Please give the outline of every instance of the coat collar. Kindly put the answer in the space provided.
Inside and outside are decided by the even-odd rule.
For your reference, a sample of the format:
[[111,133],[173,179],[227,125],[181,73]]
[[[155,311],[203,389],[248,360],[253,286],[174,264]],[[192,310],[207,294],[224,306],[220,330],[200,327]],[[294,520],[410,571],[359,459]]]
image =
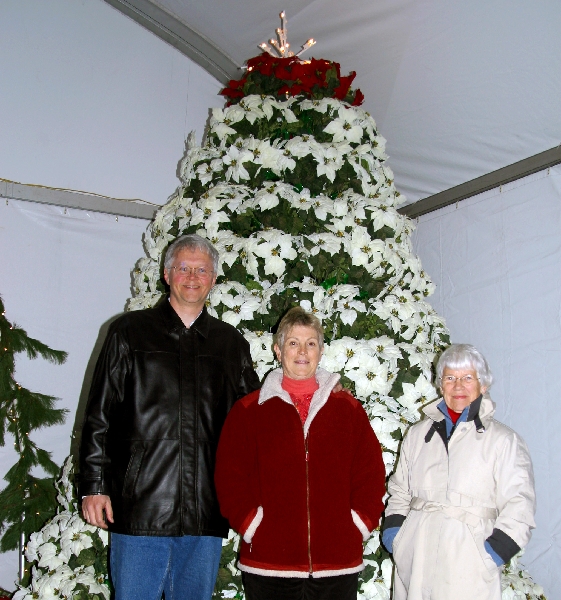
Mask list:
[[[493,418],[496,406],[487,392],[478,399],[473,402],[469,407],[467,421],[473,421],[478,414],[479,418],[484,426],[487,427],[487,426]],[[438,406],[443,399],[440,398],[424,407],[422,411],[426,416],[436,422],[444,420],[445,416],[441,411]]]
[[[313,395],[307,418],[304,424],[304,436],[307,436],[311,422],[328,400],[333,388],[340,379],[340,375],[331,373],[319,367],[316,372],[316,377],[319,387]],[[291,398],[287,391],[282,388],[283,372],[281,368],[277,368],[270,373],[266,378],[260,391],[258,404],[261,405],[271,398],[277,397],[289,404],[293,405]]]
[[[186,328],[183,322],[171,305],[169,301],[169,296],[166,296],[154,309],[159,311],[165,327],[170,333],[178,332]],[[190,329],[193,329],[207,339],[209,332],[211,318],[207,311],[206,306],[204,306],[202,312],[192,324]]]

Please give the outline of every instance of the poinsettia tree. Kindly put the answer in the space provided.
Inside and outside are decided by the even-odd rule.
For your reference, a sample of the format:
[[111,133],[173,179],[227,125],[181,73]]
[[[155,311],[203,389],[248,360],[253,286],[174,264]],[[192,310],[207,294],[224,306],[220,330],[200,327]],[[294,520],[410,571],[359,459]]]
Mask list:
[[[448,341],[446,329],[426,300],[434,288],[412,251],[410,235],[414,225],[395,210],[403,200],[395,187],[391,170],[386,165],[385,140],[379,135],[373,118],[359,107],[363,94],[350,88],[354,74],[342,78],[338,64],[321,59],[303,63],[296,58],[274,58],[264,54],[249,61],[245,76],[223,90],[229,106],[213,110],[206,141],[199,147],[192,138],[181,169],[184,185],[156,217],[145,242],[149,257],[140,260],[135,271],[135,295],[130,304],[131,310],[152,306],[165,291],[161,278],[161,255],[172,240],[183,233],[197,233],[210,239],[221,253],[217,283],[209,299],[209,312],[239,328],[250,342],[256,371],[262,376],[274,366],[271,329],[287,309],[298,304],[318,315],[325,329],[326,342],[322,366],[342,374],[342,381],[363,403],[383,447],[388,473],[392,470],[398,445],[406,427],[419,418],[418,406],[437,396],[430,382],[433,357]],[[361,575],[360,593],[365,598],[389,598],[392,565],[375,532],[364,549],[367,567]],[[225,546],[215,597],[242,597],[241,583],[235,567],[236,535]]]

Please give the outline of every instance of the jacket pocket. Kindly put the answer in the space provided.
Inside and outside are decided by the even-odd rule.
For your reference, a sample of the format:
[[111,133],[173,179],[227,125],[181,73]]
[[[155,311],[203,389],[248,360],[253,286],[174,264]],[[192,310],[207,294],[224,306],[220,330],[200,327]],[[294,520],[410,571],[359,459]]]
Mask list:
[[254,536],[263,518],[263,509],[260,505],[257,510],[256,514],[250,523],[243,535],[243,539],[246,543],[251,544]]
[[467,525],[481,561],[486,573],[491,577],[496,577],[499,570],[499,568],[485,548],[484,544],[486,537],[484,527],[472,527]]
[[131,498],[133,497],[136,485],[140,472],[145,450],[143,446],[135,446],[128,464],[124,480],[122,494],[124,498]]

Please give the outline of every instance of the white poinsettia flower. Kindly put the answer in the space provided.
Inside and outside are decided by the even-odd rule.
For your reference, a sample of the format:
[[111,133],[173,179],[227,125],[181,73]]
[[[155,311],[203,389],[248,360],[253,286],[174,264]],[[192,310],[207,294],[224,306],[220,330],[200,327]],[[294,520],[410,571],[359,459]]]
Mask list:
[[349,212],[349,208],[347,200],[344,198],[336,198],[333,202],[333,213],[334,217],[344,218],[344,217],[348,216]]
[[75,522],[73,526],[68,526],[61,534],[60,544],[62,552],[69,556],[74,555],[78,556],[82,550],[93,546],[92,538],[86,530],[87,525],[82,528]]
[[340,314],[341,321],[346,324],[351,325],[355,322],[358,312],[363,313],[367,311],[365,304],[363,302],[356,300],[345,299],[337,300],[336,309]]
[[310,189],[304,188],[299,192],[297,192],[291,195],[290,200],[289,200],[293,207],[299,210],[303,210],[308,211],[313,205],[315,199],[311,196]]
[[402,383],[403,393],[397,400],[401,405],[407,409],[411,409],[419,404],[423,404],[431,400],[434,400],[437,396],[436,390],[426,379],[422,374],[418,379],[415,384],[406,383]]
[[351,165],[353,168],[358,179],[362,181],[370,182],[370,175],[367,169],[359,162],[354,160],[350,160]]
[[252,320],[254,312],[258,310],[260,306],[260,301],[252,295],[245,293],[247,294],[239,295],[233,297],[228,295],[223,296],[222,302],[231,309],[222,313],[222,320],[236,327],[237,327],[242,320]]
[[320,365],[327,370],[331,372],[338,372],[342,371],[346,364],[348,359],[354,356],[358,342],[354,338],[344,337],[336,340],[332,340],[330,344],[325,344],[323,355],[320,362]]
[[222,263],[226,263],[230,268],[238,258],[240,250],[243,248],[244,240],[238,237],[230,231],[226,230],[218,230],[210,239],[210,241],[219,253],[219,271],[217,275],[223,275]]
[[412,340],[418,336],[423,336],[422,345],[426,344],[428,342],[425,330],[423,319],[419,312],[414,312],[412,315],[406,318],[402,319],[401,326],[404,329],[401,332],[401,337],[406,340],[410,340],[412,344],[417,344]]
[[263,98],[260,96],[258,97],[262,100],[261,104],[261,108],[265,114],[266,117],[269,121],[273,117],[275,108],[278,108],[279,102],[272,96],[268,95]]
[[382,451],[382,458],[385,466],[386,476],[388,476],[394,471],[396,460],[396,453],[389,451]]
[[399,222],[404,220],[404,217],[398,213],[392,206],[386,206],[382,204],[377,210],[372,211],[371,219],[375,231],[377,231],[383,227],[387,226],[394,230],[399,227]]
[[333,135],[333,142],[338,142],[345,141],[358,144],[362,141],[363,129],[359,122],[356,112],[350,108],[343,107],[338,110],[339,117],[334,119],[325,127],[323,131]]
[[354,382],[357,395],[362,398],[367,398],[372,394],[387,394],[391,388],[391,383],[388,385],[388,368],[386,364],[379,361],[377,357],[373,356],[368,356],[364,352],[349,359],[346,366],[346,376]]
[[354,266],[365,266],[369,264],[372,253],[371,248],[372,239],[366,228],[361,226],[356,226],[351,233],[350,246],[349,250],[350,250],[351,261]]
[[211,124],[210,129],[210,133],[216,134],[221,141],[226,139],[228,136],[237,134],[236,130],[231,127],[223,122],[217,122]]
[[384,137],[377,135],[372,139],[372,151],[375,157],[382,161],[387,159],[386,151],[386,140]]
[[270,186],[266,188],[261,188],[255,195],[255,204],[262,210],[268,210],[273,208],[279,204],[279,198],[275,191],[275,186]]
[[[412,317],[415,313],[415,303],[407,300],[404,295],[405,301],[401,301],[398,296],[392,293],[381,301],[373,301],[372,308],[375,314],[389,323],[394,332],[399,333],[401,329],[402,322]],[[396,290],[401,294],[404,290]]]
[[44,539],[42,530],[31,534],[26,546],[26,551],[25,556],[29,562],[33,562],[38,560],[38,548],[44,544],[46,540]]
[[212,289],[210,298],[213,306],[216,306],[221,303],[226,304],[223,299],[224,297],[228,296],[232,299],[234,295],[242,294],[248,290],[239,282],[231,281],[227,281],[216,285]]
[[387,336],[382,336],[368,340],[373,353],[383,360],[389,363],[392,370],[397,370],[397,361],[403,357],[400,347],[398,347],[393,339]]
[[370,140],[374,140],[377,135],[377,127],[374,119],[365,111],[357,107],[356,109],[361,125],[368,136]]
[[372,153],[372,144],[360,144],[352,149],[349,154],[349,159],[355,162],[366,162],[368,169],[372,171],[379,166],[380,162]]
[[221,223],[225,223],[230,221],[230,219],[226,212],[222,211],[214,211],[209,214],[205,215],[205,219],[203,223],[204,227],[203,231],[197,233],[202,236],[210,239],[216,237]]
[[381,445],[389,451],[396,452],[399,446],[399,441],[394,439],[392,434],[401,428],[395,426],[395,424],[388,420],[384,420],[379,418],[375,418],[371,420],[371,425]]
[[394,413],[390,412],[385,404],[383,404],[377,397],[376,399],[370,398],[366,404],[365,409],[370,419],[377,417],[383,420],[388,420],[394,423],[396,427],[399,425],[399,420],[398,416]]
[[280,175],[286,170],[293,171],[296,165],[296,161],[292,157],[291,152],[283,148],[279,148],[279,151],[275,158],[275,163],[268,166],[272,171],[278,175]]
[[245,330],[243,332],[244,336],[250,345],[250,350],[254,367],[260,379],[275,366],[275,357],[272,349],[273,343],[273,338],[272,334],[262,332],[258,333]]
[[312,136],[305,135],[303,136],[296,136],[286,142],[285,148],[290,152],[292,156],[300,158],[304,157],[310,154],[315,147],[319,145]]
[[203,211],[204,218],[210,217],[214,212],[221,210],[227,202],[226,198],[221,197],[220,188],[217,191],[217,193],[213,193],[214,187],[210,190],[201,195],[197,204],[199,209]]
[[364,549],[364,555],[373,554],[377,551],[380,546],[380,535],[378,531],[374,531],[370,537]]
[[240,253],[240,257],[244,266],[249,274],[257,280],[259,280],[259,274],[258,269],[259,265],[255,251],[261,240],[259,237],[253,236],[245,240],[245,244]]
[[175,219],[175,212],[170,212],[168,208],[164,207],[158,211],[151,225],[151,231],[153,231],[155,236],[168,232],[171,228]]
[[305,236],[315,245],[310,251],[310,255],[314,256],[318,254],[320,250],[322,250],[328,253],[332,256],[340,251],[342,240],[334,234],[325,232],[326,233],[317,233]]
[[65,555],[61,553],[55,544],[51,542],[47,542],[38,548],[37,552],[41,559],[37,563],[40,568],[46,568],[51,572],[61,565],[68,562],[69,558],[69,555]]
[[285,272],[285,260],[292,260],[297,257],[297,253],[294,249],[292,243],[292,236],[278,231],[266,231],[261,233],[261,243],[259,243],[252,248],[253,253],[264,260],[264,271],[266,275],[275,274],[278,278]]
[[397,345],[406,353],[410,366],[419,366],[425,375],[431,372],[432,361],[434,357],[434,353],[430,344],[426,343],[417,345],[402,342]]
[[109,542],[109,534],[108,530],[105,530],[100,528],[97,530],[97,534],[104,546],[107,546]]
[[243,98],[237,105],[245,111],[245,119],[249,122],[253,124],[256,120],[265,117],[265,113],[261,107],[261,100],[260,96],[252,95]]
[[393,564],[391,559],[387,558],[382,561],[381,568],[381,573],[383,581],[388,590],[391,585],[393,570]]
[[317,218],[324,221],[327,220],[328,216],[333,213],[333,201],[329,198],[325,196],[321,195],[314,198],[312,205],[314,211]]
[[304,100],[300,102],[300,106],[301,110],[314,110],[324,114],[329,112],[333,109],[339,108],[340,104],[338,100],[331,98],[324,98],[317,100]]
[[215,174],[223,169],[223,162],[220,160],[214,160],[209,162],[204,162],[198,165],[195,170],[197,177],[201,182],[202,185],[207,185],[214,178]]
[[244,166],[244,162],[251,162],[253,158],[253,154],[249,151],[244,149],[239,149],[237,146],[233,145],[228,148],[222,159],[227,168],[225,176],[227,180],[233,179],[234,181],[238,182],[242,179],[249,179],[249,174]]
[[279,103],[279,108],[283,116],[283,119],[288,123],[294,123],[298,122],[298,119],[294,113],[291,108],[289,108],[286,104],[288,103],[282,102],[284,103]]
[[317,176],[324,175],[332,182],[334,181],[338,170],[342,167],[344,160],[344,156],[335,145],[326,146],[322,145],[318,145],[312,150],[312,155],[317,163]]
[[361,589],[361,595],[364,600],[390,600],[390,593],[388,588],[376,578],[372,576],[372,578],[362,584]]
[[278,149],[271,146],[270,140],[262,140],[252,137],[245,139],[242,147],[252,153],[252,162],[256,164],[262,165],[266,168],[270,168],[271,165],[274,164],[278,154]]
[[[238,104],[233,104],[223,109],[223,121],[227,124],[231,124],[236,123],[241,121],[245,118],[246,114],[245,109]],[[213,113],[214,115],[214,108]]]

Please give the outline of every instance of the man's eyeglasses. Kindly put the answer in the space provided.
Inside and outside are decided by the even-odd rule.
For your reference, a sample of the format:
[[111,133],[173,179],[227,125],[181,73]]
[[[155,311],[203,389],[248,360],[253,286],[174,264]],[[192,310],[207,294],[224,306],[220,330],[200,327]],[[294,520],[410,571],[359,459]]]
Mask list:
[[175,270],[177,274],[182,276],[187,277],[191,275],[196,278],[203,279],[211,277],[213,271],[203,267],[176,266],[172,266],[171,269]]

